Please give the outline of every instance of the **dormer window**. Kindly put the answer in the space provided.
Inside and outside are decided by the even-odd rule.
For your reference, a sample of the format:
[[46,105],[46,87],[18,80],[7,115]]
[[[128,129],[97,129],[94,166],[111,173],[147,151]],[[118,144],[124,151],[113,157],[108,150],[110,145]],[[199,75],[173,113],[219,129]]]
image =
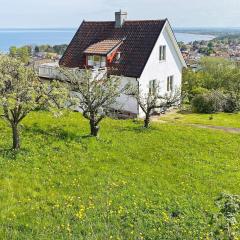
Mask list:
[[[118,53],[118,49],[121,45],[123,41],[124,40],[111,39],[107,39],[109,40],[104,40],[93,44],[88,47],[84,52],[84,53],[87,58],[87,66],[95,67],[97,68],[102,67],[102,68],[107,66],[107,63],[111,63],[115,57],[116,53]],[[117,57],[118,60],[120,57],[120,51]]]
[[98,55],[90,55],[88,56],[87,57],[87,65],[93,67],[106,67],[106,57]]

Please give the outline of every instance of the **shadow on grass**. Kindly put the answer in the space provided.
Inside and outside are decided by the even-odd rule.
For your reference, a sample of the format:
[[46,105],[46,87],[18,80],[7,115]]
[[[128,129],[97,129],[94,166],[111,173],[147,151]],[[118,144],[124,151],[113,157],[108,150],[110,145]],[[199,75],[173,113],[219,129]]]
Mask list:
[[176,112],[179,114],[188,115],[193,114],[193,112],[189,109],[182,109]]
[[13,148],[7,148],[3,149],[5,148],[0,148],[0,156],[1,156],[5,159],[12,160],[16,160],[17,156],[18,155],[20,150],[17,151],[12,149]]
[[147,133],[153,131],[159,131],[160,129],[156,127],[151,125],[149,128],[146,128],[141,125],[137,126],[133,126],[119,127],[116,129],[120,132],[131,132],[140,134],[141,133]]
[[24,129],[26,132],[43,135],[48,136],[59,139],[60,140],[70,140],[78,142],[81,142],[82,139],[91,138],[92,136],[88,134],[83,135],[79,135],[75,133],[63,130],[64,129],[52,126],[48,126],[48,128],[47,129],[43,129],[38,126],[39,125],[35,123],[30,127],[24,127]]

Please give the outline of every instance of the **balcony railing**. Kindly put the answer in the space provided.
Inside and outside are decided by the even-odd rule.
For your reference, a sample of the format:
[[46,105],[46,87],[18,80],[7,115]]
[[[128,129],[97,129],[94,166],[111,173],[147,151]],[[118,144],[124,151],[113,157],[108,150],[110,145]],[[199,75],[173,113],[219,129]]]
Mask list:
[[40,67],[39,65],[38,73],[39,77],[51,79],[61,80],[61,75],[58,68],[57,67],[42,65]]
[[[44,65],[40,65],[38,69],[38,73],[39,77],[43,78],[59,80],[64,80],[65,77],[64,77],[63,73],[61,73],[57,64],[56,65],[50,64],[42,64]],[[107,68],[93,68],[92,71],[92,75],[93,79],[99,80],[105,76],[107,72]],[[85,70],[80,70],[80,72],[83,71]],[[70,69],[73,70],[75,69]]]

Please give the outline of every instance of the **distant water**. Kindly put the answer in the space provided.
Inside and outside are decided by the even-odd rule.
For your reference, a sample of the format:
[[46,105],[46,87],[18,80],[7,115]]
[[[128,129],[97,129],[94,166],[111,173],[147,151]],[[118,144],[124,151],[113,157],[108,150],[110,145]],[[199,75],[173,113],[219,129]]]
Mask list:
[[[76,29],[0,29],[0,52],[7,52],[10,46],[15,46],[19,47],[25,45],[36,45],[47,44],[52,45],[63,44],[67,44],[70,42],[76,31]],[[176,33],[176,37],[178,41],[182,41],[186,43],[196,40],[209,40],[214,38],[213,36],[193,34],[183,33]]]
[[178,41],[183,41],[181,42],[187,43],[195,41],[199,41],[203,40],[207,41],[211,40],[215,38],[215,36],[211,35],[202,35],[198,34],[182,33],[175,33],[175,35]]

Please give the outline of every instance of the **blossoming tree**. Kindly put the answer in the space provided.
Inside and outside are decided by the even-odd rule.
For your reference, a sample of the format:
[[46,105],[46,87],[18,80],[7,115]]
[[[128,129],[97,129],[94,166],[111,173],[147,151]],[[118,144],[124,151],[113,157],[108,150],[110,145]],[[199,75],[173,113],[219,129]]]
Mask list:
[[31,68],[25,67],[23,63],[18,60],[8,56],[0,56],[0,105],[2,114],[1,115],[2,118],[7,121],[12,129],[12,147],[15,151],[20,148],[19,124],[30,112],[42,107],[52,109],[50,108],[57,107],[59,108],[64,106],[65,96],[69,95],[68,94],[66,88],[61,84],[55,81],[49,82],[41,82],[37,75]]

